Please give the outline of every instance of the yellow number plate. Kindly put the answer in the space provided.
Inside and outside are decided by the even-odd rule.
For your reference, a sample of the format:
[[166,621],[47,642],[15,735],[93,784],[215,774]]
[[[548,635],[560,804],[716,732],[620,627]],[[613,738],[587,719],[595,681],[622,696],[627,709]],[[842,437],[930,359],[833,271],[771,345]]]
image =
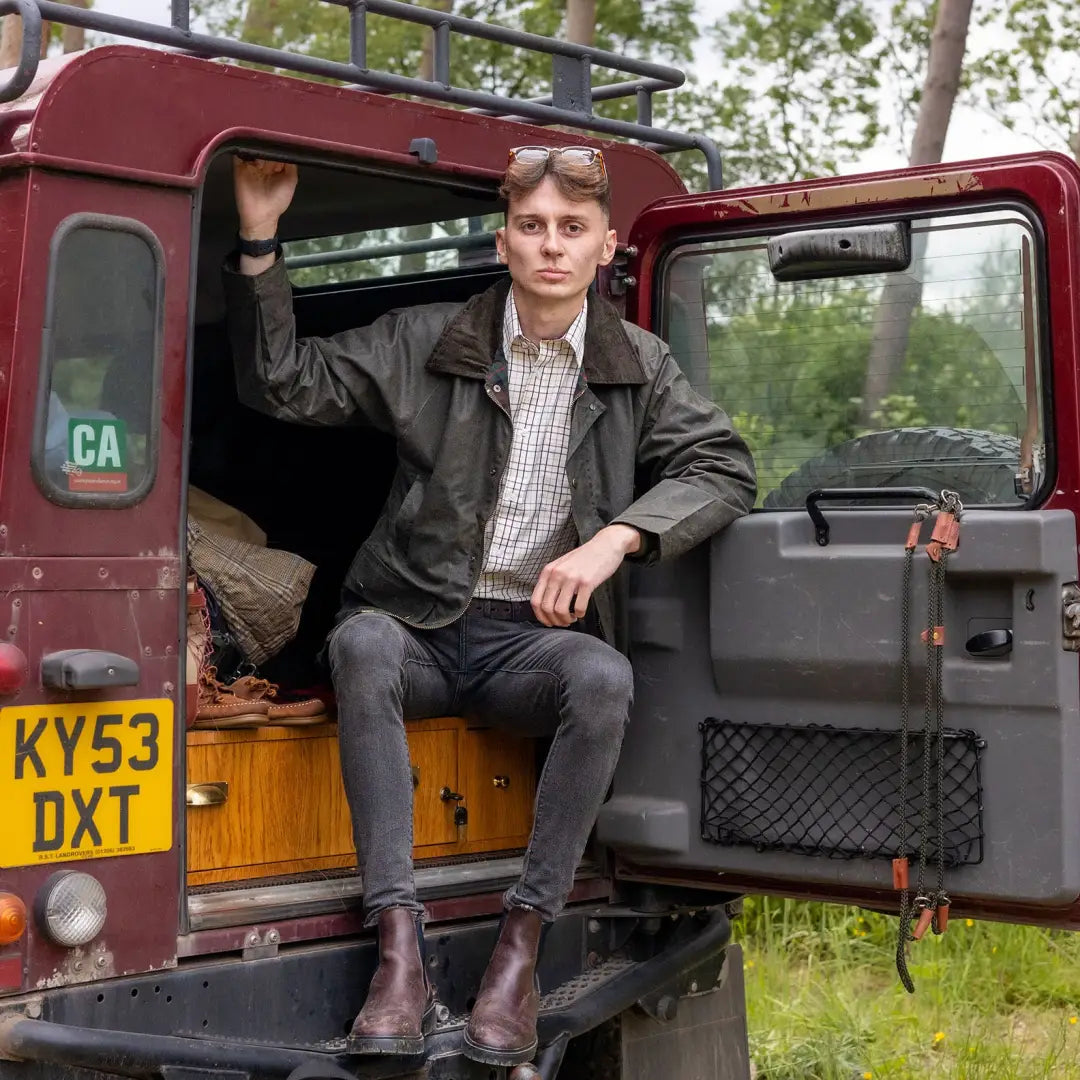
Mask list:
[[172,845],[173,759],[173,704],[167,699],[3,707],[0,711],[0,805],[3,809],[0,831],[0,867],[14,867],[62,861],[168,850]]

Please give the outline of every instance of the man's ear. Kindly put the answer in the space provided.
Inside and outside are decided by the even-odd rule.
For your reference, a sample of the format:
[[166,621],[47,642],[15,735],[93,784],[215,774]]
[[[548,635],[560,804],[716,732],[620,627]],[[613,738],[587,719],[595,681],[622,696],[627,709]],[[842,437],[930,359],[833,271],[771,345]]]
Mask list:
[[498,227],[495,231],[495,236],[496,246],[499,262],[504,263],[508,263],[508,257],[505,238],[505,227]]
[[601,257],[599,261],[599,265],[606,266],[610,264],[615,254],[617,243],[616,231],[610,228],[607,232]]

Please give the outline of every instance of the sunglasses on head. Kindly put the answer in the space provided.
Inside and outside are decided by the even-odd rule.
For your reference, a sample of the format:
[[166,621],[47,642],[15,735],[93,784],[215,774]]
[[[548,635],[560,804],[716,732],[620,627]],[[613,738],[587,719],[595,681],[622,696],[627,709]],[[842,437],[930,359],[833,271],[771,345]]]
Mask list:
[[602,151],[591,147],[579,146],[552,147],[542,146],[521,146],[509,150],[509,163],[517,162],[524,165],[537,165],[545,163],[552,155],[560,155],[565,162],[577,165],[599,165],[601,171],[606,171]]

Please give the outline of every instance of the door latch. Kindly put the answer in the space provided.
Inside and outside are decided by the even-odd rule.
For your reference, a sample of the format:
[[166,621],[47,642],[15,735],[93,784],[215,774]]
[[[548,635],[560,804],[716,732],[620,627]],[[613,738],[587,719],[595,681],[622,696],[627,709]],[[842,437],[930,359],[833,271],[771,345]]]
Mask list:
[[1080,582],[1068,582],[1062,585],[1063,647],[1066,651],[1080,652]]

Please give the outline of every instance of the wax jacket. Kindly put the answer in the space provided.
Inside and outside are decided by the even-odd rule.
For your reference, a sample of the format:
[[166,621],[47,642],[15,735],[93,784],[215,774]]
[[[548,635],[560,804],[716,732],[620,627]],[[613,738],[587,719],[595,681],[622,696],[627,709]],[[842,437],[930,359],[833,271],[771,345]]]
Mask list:
[[[502,332],[508,279],[462,304],[438,303],[387,312],[370,325],[324,338],[296,339],[290,286],[281,260],[256,277],[225,269],[229,329],[240,399],[246,404],[279,419],[317,425],[368,424],[397,438],[398,468],[380,519],[355,556],[344,583],[341,619],[363,608],[381,609],[414,626],[432,628],[453,622],[466,608],[483,565],[485,524],[494,510],[511,443],[512,427]],[[643,563],[678,556],[749,510],[755,499],[755,475],[750,454],[723,411],[692,389],[661,339],[621,319],[607,300],[589,296],[583,366],[575,394],[566,469],[572,496],[572,516],[581,543],[612,522],[629,524],[643,533]],[[627,583],[624,569],[592,594],[604,637],[625,652],[628,646]]]

